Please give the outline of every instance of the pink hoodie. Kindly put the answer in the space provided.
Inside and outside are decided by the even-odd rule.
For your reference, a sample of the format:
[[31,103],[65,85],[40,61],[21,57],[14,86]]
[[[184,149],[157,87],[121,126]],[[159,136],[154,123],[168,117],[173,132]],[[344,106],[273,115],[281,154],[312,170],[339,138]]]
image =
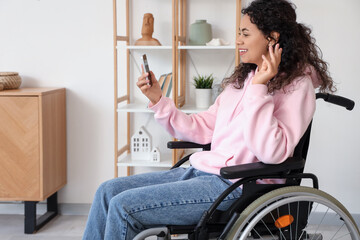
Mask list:
[[259,161],[270,164],[277,164],[282,162],[292,155],[295,147],[311,121],[315,110],[315,90],[317,80],[315,72],[312,68],[307,68],[306,75],[296,79],[293,83],[286,87],[286,91],[281,90],[269,95],[267,86],[262,84],[251,84],[254,75],[254,71],[249,74],[242,89],[237,89],[232,86],[227,86],[208,110],[197,114],[188,115],[177,109],[171,99],[164,97],[154,106],[148,105],[155,113],[155,118],[174,138],[204,144],[211,142],[211,151],[195,152],[190,159],[192,166],[202,171],[219,175],[220,167],[251,163]]

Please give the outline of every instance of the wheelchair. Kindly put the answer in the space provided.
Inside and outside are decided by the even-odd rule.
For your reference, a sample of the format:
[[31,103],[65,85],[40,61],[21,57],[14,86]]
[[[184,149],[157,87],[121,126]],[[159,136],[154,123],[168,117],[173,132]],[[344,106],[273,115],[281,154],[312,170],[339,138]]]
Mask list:
[[[306,240],[337,239],[353,239],[360,240],[360,233],[355,221],[343,205],[333,197],[319,189],[317,177],[313,174],[303,172],[308,150],[312,122],[310,123],[305,133],[295,148],[293,156],[280,164],[273,165],[260,162],[222,168],[220,172],[221,176],[227,179],[240,179],[223,192],[208,210],[204,212],[197,225],[185,226],[169,226],[150,228],[138,234],[133,240],[148,239],[166,240],[175,239],[203,240],[210,239],[228,240],[237,239],[283,239]],[[352,110],[355,104],[352,100],[336,95],[321,93],[317,93],[315,98],[344,107],[348,110]],[[239,186],[242,186],[243,193],[241,198],[225,211],[216,210],[224,198]],[[210,144],[204,145],[181,141],[168,142],[168,148],[173,149],[201,148],[206,151],[210,149]],[[256,181],[262,179],[284,179],[284,184],[257,184]],[[313,187],[300,186],[302,179],[310,179]],[[191,154],[182,159],[172,167],[175,168],[180,166],[189,159]],[[334,227],[327,229],[329,224]]]

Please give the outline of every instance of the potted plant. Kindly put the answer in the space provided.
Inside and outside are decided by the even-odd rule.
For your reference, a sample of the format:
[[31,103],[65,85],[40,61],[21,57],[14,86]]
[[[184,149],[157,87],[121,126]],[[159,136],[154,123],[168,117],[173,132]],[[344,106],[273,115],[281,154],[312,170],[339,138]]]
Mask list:
[[196,76],[193,78],[194,82],[196,97],[196,107],[201,108],[207,108],[211,105],[212,101],[211,95],[212,93],[212,86],[214,79],[214,78],[211,73],[209,76],[205,75],[200,75]]

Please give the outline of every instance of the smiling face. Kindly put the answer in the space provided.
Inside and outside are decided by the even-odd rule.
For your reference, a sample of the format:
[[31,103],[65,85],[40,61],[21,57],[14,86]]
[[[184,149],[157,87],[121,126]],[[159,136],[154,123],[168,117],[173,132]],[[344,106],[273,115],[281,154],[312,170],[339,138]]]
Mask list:
[[261,66],[262,60],[262,55],[268,56],[268,46],[269,42],[266,38],[264,34],[258,29],[256,25],[252,23],[248,15],[244,15],[241,21],[240,28],[240,33],[237,39],[236,44],[238,45],[239,49],[240,56],[243,63],[252,63],[258,65],[256,66]]

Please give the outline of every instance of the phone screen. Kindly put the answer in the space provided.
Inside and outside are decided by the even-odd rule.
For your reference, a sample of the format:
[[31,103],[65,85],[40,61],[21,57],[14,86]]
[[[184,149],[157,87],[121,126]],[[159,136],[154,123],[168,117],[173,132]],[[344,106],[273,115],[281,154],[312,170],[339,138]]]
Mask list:
[[143,54],[142,58],[145,71],[145,72],[149,73],[148,78],[150,81],[150,85],[152,85],[151,77],[150,72],[149,66],[148,63],[146,54]]

